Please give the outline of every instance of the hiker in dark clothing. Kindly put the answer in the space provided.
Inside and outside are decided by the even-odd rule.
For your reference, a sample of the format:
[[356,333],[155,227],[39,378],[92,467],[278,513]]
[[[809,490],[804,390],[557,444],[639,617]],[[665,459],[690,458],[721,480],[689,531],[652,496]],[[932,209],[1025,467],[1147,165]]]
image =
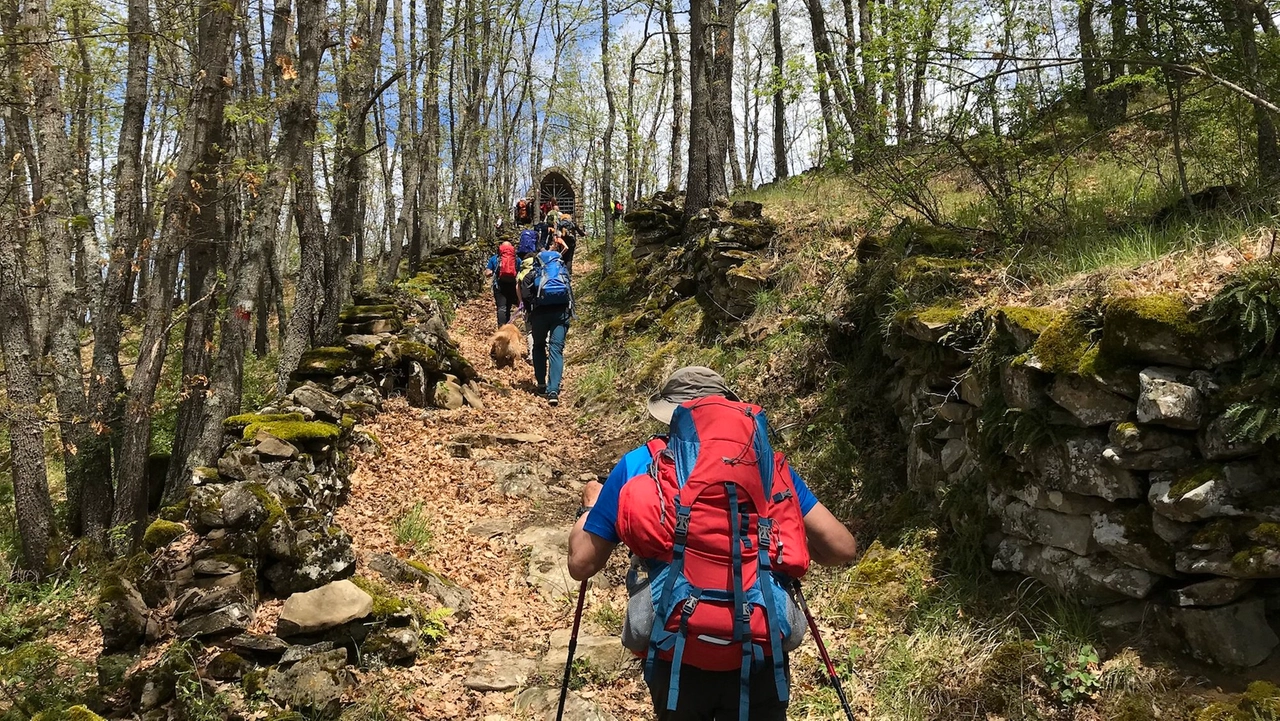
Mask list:
[[520,290],[533,338],[532,347],[534,372],[539,394],[545,395],[550,406],[558,406],[563,370],[565,340],[572,316],[572,294],[569,274],[559,253],[552,251],[542,251],[533,258],[535,268],[524,277]]
[[499,245],[497,253],[490,257],[485,270],[486,276],[491,278],[497,313],[497,325],[500,327],[510,322],[519,303],[517,284],[518,265],[515,248],[509,241],[502,241]]
[[[648,403],[649,414],[669,428],[670,435],[656,437],[622,457],[603,484],[591,482],[584,488],[579,517],[569,539],[568,571],[574,579],[584,581],[602,571],[615,545],[626,540],[639,562],[627,583],[631,596],[622,633],[624,645],[637,654],[647,654],[646,677],[658,721],[694,721],[748,718],[752,721],[785,721],[787,706],[787,654],[803,640],[804,616],[776,577],[767,597],[744,596],[753,616],[767,606],[769,616],[786,617],[789,636],[780,627],[776,645],[757,641],[754,619],[741,642],[728,641],[720,627],[740,629],[732,614],[716,616],[726,602],[713,584],[691,592],[693,579],[700,576],[716,583],[733,576],[741,591],[746,564],[759,564],[752,575],[758,579],[771,567],[758,558],[772,557],[777,564],[811,560],[823,565],[842,565],[854,559],[857,544],[845,525],[822,505],[782,455],[769,448],[761,409],[741,403],[719,374],[706,367],[685,367],[674,372]],[[753,482],[769,499],[770,525],[751,518],[750,528],[759,526],[760,552],[729,556],[742,540],[750,548],[757,535],[732,536],[734,523],[718,524],[719,513],[737,514],[739,492],[750,495]],[[743,533],[751,513],[764,513],[754,505],[740,514]],[[761,468],[756,459],[757,448],[774,463]],[[693,495],[683,507],[680,497],[687,489]],[[714,486],[721,492],[700,495],[702,489]],[[670,630],[671,617],[678,619],[679,631]],[[684,564],[686,546],[694,551]],[[676,518],[661,518],[676,508]],[[665,541],[665,557],[656,547]],[[748,714],[739,715],[745,700]]]
[[572,274],[573,259],[578,241],[584,232],[568,213],[562,215],[559,225],[563,247],[560,251],[567,270]]

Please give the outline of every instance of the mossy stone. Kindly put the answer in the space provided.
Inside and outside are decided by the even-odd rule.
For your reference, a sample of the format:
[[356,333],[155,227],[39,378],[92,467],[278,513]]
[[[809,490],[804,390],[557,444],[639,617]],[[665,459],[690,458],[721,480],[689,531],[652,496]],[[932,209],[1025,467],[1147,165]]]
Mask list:
[[158,514],[159,518],[167,521],[178,522],[185,520],[189,506],[189,498],[184,498],[176,504],[163,507]]
[[68,721],[105,721],[105,718],[93,712],[83,705],[78,705],[68,708],[65,712],[64,718]]
[[440,353],[425,344],[403,340],[396,343],[397,352],[402,359],[420,362],[428,371],[434,371],[440,369]]
[[237,432],[254,423],[261,423],[281,421],[302,421],[306,419],[299,413],[273,414],[246,413],[231,416],[223,421],[223,426],[226,431]]
[[1046,372],[1058,374],[1080,372],[1081,363],[1094,347],[1084,326],[1071,313],[1061,313],[1055,317],[1043,328],[1030,350]]
[[166,520],[158,517],[146,530],[143,537],[143,546],[147,551],[152,552],[167,545],[187,531],[186,527],[180,523]]
[[361,357],[350,349],[343,347],[320,347],[308,350],[301,357],[296,374],[303,377],[333,376],[360,370]]
[[210,660],[206,667],[207,674],[216,679],[225,680],[240,678],[251,668],[251,664],[234,651],[223,651]]
[[1132,361],[1190,366],[1205,358],[1210,340],[1207,331],[1192,319],[1187,305],[1180,299],[1169,295],[1155,295],[1140,297],[1116,298],[1106,302],[1100,352],[1120,362]]
[[336,425],[330,423],[315,421],[271,421],[263,423],[254,423],[246,426],[243,432],[243,439],[248,440],[253,439],[259,431],[264,431],[280,439],[296,445],[310,442],[331,443],[337,440],[341,434],[341,429]]
[[390,591],[384,584],[359,576],[353,576],[349,579],[358,587],[370,595],[373,600],[372,616],[378,620],[384,620],[404,611],[407,607],[404,601],[391,595]]

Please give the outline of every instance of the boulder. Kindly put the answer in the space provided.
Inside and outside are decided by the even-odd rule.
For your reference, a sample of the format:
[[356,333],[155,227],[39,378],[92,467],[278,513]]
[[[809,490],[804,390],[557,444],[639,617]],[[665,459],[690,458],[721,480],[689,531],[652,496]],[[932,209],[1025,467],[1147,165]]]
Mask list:
[[939,457],[944,471],[949,474],[954,473],[959,470],[964,461],[969,456],[967,445],[963,440],[957,439],[951,439],[945,443]]
[[1227,578],[1215,578],[1190,584],[1172,591],[1171,598],[1175,605],[1183,607],[1206,607],[1227,605],[1241,598],[1254,588],[1255,581]]
[[[515,704],[516,710],[538,721],[556,721],[559,704],[559,688],[535,687],[523,690],[516,698]],[[565,702],[563,721],[616,721],[614,716],[601,708],[593,701],[584,698],[575,692],[570,692]]]
[[1096,435],[1088,435],[1036,450],[1034,460],[1039,482],[1047,488],[1083,495],[1097,496],[1111,501],[1138,498],[1142,496],[1142,488],[1138,478],[1125,469],[1118,468],[1104,459],[1106,440]]
[[1034,508],[1023,502],[1015,500],[1007,505],[1001,512],[1002,528],[1005,533],[1046,545],[1067,549],[1079,555],[1087,555],[1095,550],[1092,524],[1088,516],[1068,515],[1053,511]]
[[374,553],[367,558],[368,567],[389,580],[397,583],[418,584],[422,591],[434,597],[440,606],[451,609],[458,617],[466,616],[470,610],[473,596],[470,591],[419,564],[408,562],[388,554]]
[[1197,438],[1200,451],[1204,458],[1211,461],[1235,460],[1258,454],[1263,449],[1260,444],[1234,438],[1232,432],[1232,423],[1224,416],[1217,416],[1207,423]]
[[1198,551],[1194,550],[1179,550],[1175,556],[1176,567],[1179,572],[1191,574],[1206,574],[1239,579],[1269,579],[1280,578],[1280,550],[1259,545],[1250,547],[1238,552],[1227,550]]
[[333,422],[337,422],[341,420],[344,407],[342,401],[334,395],[311,383],[307,383],[293,390],[289,396],[295,404],[312,410],[319,419]]
[[328,652],[308,657],[284,669],[274,667],[268,671],[263,687],[269,699],[284,707],[316,711],[330,711],[337,706],[342,696],[355,682],[346,667],[348,654],[346,648],[338,648]]
[[1267,481],[1255,465],[1245,463],[1225,464],[1189,469],[1181,473],[1163,472],[1152,472],[1148,499],[1153,508],[1159,513],[1175,521],[1188,522],[1210,518],[1246,515],[1248,508],[1242,501],[1252,494],[1266,487]]
[[266,655],[277,656],[283,653],[289,648],[289,644],[275,635],[267,634],[244,633],[229,639],[226,644],[239,652],[260,655]]
[[436,406],[451,410],[455,410],[462,407],[465,403],[465,397],[462,390],[462,386],[455,381],[445,380],[437,383],[435,387],[435,392],[434,401]]
[[321,524],[315,525],[305,525],[294,529],[293,546],[288,551],[287,560],[282,560],[267,567],[263,574],[273,590],[280,596],[318,588],[335,580],[348,577],[355,571],[355,557],[350,536],[338,526]]
[[1173,550],[1153,529],[1152,511],[1148,506],[1139,505],[1127,510],[1114,509],[1109,511],[1094,513],[1092,517],[1093,536],[1096,543],[1117,559],[1131,566],[1164,576],[1175,576]]
[[279,664],[288,664],[296,662],[315,655],[326,653],[333,650],[336,645],[333,641],[322,641],[314,644],[289,646],[280,657]]
[[1186,303],[1180,299],[1166,294],[1142,297],[1115,298],[1107,303],[1104,318],[1101,351],[1107,357],[1166,364],[1190,368],[1202,363],[1213,364],[1230,358],[1232,351],[1230,347],[1211,339],[1197,323],[1190,319]]
[[471,667],[463,683],[466,688],[477,691],[507,691],[521,687],[535,671],[537,664],[534,660],[520,657],[506,651],[492,649],[481,652]]
[[355,412],[366,407],[381,410],[383,402],[383,397],[377,390],[370,386],[361,384],[355,386],[340,397],[345,408],[349,411]]
[[118,577],[105,580],[100,590],[100,598],[95,614],[96,619],[101,627],[104,652],[108,654],[136,649],[142,641],[147,625],[149,610],[137,588],[128,580]]
[[485,411],[485,406],[473,382],[460,387],[466,404],[481,411]]
[[227,450],[218,460],[216,465],[219,476],[228,479],[244,481],[253,480],[262,480],[266,474],[260,469],[261,460],[251,448],[237,445]]
[[965,374],[961,380],[959,387],[959,394],[961,399],[966,403],[978,408],[982,407],[985,400],[985,392],[982,382],[973,371]]
[[409,374],[406,382],[405,393],[406,400],[412,407],[425,408],[432,404],[432,388],[428,381],[426,372],[421,363],[412,360],[409,365]]
[[1048,402],[1045,392],[1049,382],[1048,375],[1023,363],[1013,362],[1000,366],[1000,387],[1007,407],[1024,410],[1042,407]]
[[210,613],[190,618],[180,623],[175,634],[181,639],[218,635],[230,632],[240,632],[247,628],[252,621],[254,610],[251,605],[244,603],[234,603]]
[[367,665],[381,665],[386,666],[400,664],[411,665],[416,658],[420,645],[419,630],[415,625],[403,627],[386,627],[376,630],[367,637],[361,646],[361,654],[362,662]]
[[1008,491],[1010,495],[1035,508],[1044,509],[1072,515],[1088,515],[1094,512],[1107,510],[1113,507],[1111,503],[1099,497],[1083,495],[1044,488],[1037,485],[1028,485]]
[[245,672],[251,668],[250,663],[234,651],[223,651],[210,660],[206,666],[206,673],[213,679],[229,681],[241,678]]
[[269,514],[268,503],[272,503],[278,507],[278,501],[271,499],[264,486],[256,483],[242,482],[230,485],[220,499],[223,520],[225,527],[233,529],[258,529],[267,519]]
[[1103,458],[1119,468],[1144,471],[1157,470],[1169,470],[1185,468],[1195,457],[1190,449],[1182,446],[1175,446],[1154,450],[1135,452],[1127,451],[1117,446],[1110,445],[1104,450]]
[[1104,389],[1089,379],[1074,375],[1058,375],[1048,390],[1048,396],[1056,403],[1068,411],[1083,425],[1090,426],[1102,425],[1125,420],[1135,410],[1132,401]]
[[259,430],[254,438],[256,444],[254,449],[259,455],[272,459],[291,459],[297,456],[298,450],[295,446],[271,434],[265,430]]
[[1152,367],[1141,371],[1139,375],[1140,390],[1137,405],[1138,422],[1159,424],[1178,429],[1193,430],[1200,427],[1205,403],[1201,392],[1189,383],[1183,381],[1184,376],[1175,369]]
[[1230,605],[1207,609],[1193,608],[1178,608],[1171,612],[1175,625],[1181,632],[1192,654],[1205,660],[1227,667],[1252,667],[1264,661],[1280,643],[1280,639],[1266,620],[1264,601],[1258,597]]
[[373,598],[349,580],[340,580],[311,591],[295,593],[286,600],[281,611],[277,625],[277,634],[282,637],[313,633],[336,627],[369,616],[373,609]]
[[1102,556],[1079,556],[1066,550],[1007,537],[1000,541],[992,563],[992,570],[1014,572],[1034,577],[1061,594],[1070,596],[1088,605],[1100,605],[1128,598],[1141,599],[1149,595],[1160,578],[1146,571],[1130,567]]
[[513,524],[508,520],[496,518],[481,521],[473,525],[466,530],[466,534],[486,539],[508,534],[513,530]]
[[1108,436],[1111,444],[1126,452],[1137,453],[1167,449],[1171,447],[1180,447],[1191,448],[1192,442],[1189,436],[1156,426],[1142,425],[1130,422],[1122,422],[1111,425]]
[[174,618],[178,620],[217,609],[235,603],[245,603],[252,607],[256,605],[256,586],[248,574],[241,573],[214,578],[220,583],[194,586],[183,591],[176,599],[173,610]]

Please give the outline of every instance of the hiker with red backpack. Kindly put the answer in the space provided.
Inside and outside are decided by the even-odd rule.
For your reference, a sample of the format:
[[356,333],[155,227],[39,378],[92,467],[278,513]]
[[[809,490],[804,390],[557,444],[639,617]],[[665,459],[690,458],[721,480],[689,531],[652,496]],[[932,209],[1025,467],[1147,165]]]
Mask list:
[[826,566],[851,562],[857,549],[852,534],[816,498],[782,455],[771,450],[763,409],[740,401],[718,374],[708,368],[688,367],[677,370],[648,402],[649,414],[669,426],[669,432],[624,455],[603,483],[588,483],[569,543],[568,573],[583,582],[603,569],[615,545],[623,542],[638,560],[627,580],[630,597],[622,644],[645,659],[645,675],[658,721],[702,720],[784,721],[789,698],[787,653],[803,639],[806,612],[791,594],[812,559]]
[[488,261],[485,271],[486,276],[491,277],[497,313],[497,322],[498,328],[511,322],[520,301],[517,292],[517,277],[519,269],[516,248],[508,240],[499,242],[498,250]]

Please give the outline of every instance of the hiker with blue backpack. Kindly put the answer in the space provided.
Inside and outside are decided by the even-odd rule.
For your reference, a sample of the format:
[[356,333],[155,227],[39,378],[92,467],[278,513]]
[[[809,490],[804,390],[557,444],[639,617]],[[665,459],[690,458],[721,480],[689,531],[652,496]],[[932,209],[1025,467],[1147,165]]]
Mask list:
[[533,269],[525,276],[520,288],[520,296],[526,310],[527,323],[532,333],[532,358],[538,393],[546,397],[550,406],[558,406],[563,372],[565,340],[573,312],[573,301],[569,273],[559,253],[552,250],[544,250],[533,255]]
[[[631,598],[622,637],[623,645],[644,658],[645,677],[658,721],[715,720],[784,721],[789,700],[788,653],[803,640],[806,622],[817,633],[797,585],[812,560],[824,565],[842,565],[854,559],[857,544],[848,529],[818,500],[782,454],[772,451],[763,409],[740,401],[716,372],[704,367],[688,367],[675,371],[648,403],[648,412],[670,430],[623,456],[603,483],[589,482],[569,544],[568,571],[582,583],[602,570],[616,545],[623,542],[634,556],[627,584]],[[833,685],[851,718],[833,667],[828,665]]]

